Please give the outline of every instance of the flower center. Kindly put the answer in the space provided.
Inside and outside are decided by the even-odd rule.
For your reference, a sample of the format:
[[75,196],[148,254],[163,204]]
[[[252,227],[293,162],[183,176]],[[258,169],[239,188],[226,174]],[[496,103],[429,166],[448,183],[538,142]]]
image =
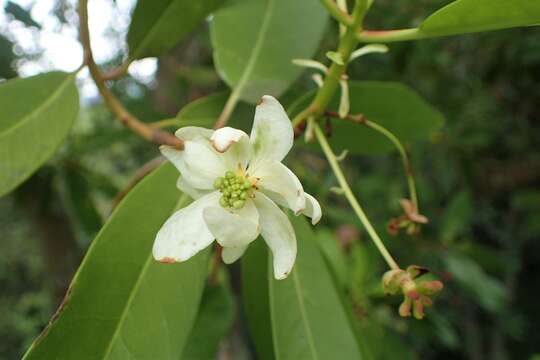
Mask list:
[[214,183],[214,188],[222,193],[220,200],[220,205],[225,208],[235,209],[239,209],[243,208],[248,197],[253,196],[251,191],[254,185],[250,180],[245,177],[243,173],[239,174],[236,174],[232,171],[227,171],[224,176],[216,179]]

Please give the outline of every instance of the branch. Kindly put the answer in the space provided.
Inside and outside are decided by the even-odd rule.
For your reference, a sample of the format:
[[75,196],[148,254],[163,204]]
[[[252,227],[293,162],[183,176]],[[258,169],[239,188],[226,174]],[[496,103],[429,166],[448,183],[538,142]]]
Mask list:
[[85,58],[85,62],[96,85],[108,108],[115,114],[117,119],[124,125],[145,139],[154,143],[162,145],[168,145],[180,150],[184,147],[184,142],[170,133],[157,129],[153,128],[142,122],[129,112],[125,108],[108,88],[104,79],[97,65],[94,60],[91,45],[88,24],[88,13],[87,4],[88,0],[79,0],[79,7],[80,36]]
[[122,64],[121,64],[117,67],[113,69],[102,74],[102,79],[107,81],[108,80],[113,80],[118,79],[126,75],[128,69],[132,62],[132,59],[127,58]]
[[325,7],[332,17],[340,23],[346,26],[352,26],[353,24],[353,20],[350,15],[345,12],[338,7],[337,3],[332,0],[321,0],[322,3]]

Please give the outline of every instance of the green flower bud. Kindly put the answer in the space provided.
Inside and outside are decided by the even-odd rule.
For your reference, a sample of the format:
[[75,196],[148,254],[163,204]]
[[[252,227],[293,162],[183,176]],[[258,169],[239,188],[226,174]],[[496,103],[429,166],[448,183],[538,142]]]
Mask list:
[[236,209],[240,209],[245,206],[245,201],[243,200],[236,200],[232,205],[233,208]]
[[247,190],[251,188],[252,186],[251,182],[249,180],[245,179],[243,184],[243,188]]
[[225,173],[225,177],[230,180],[231,178],[232,180],[235,176],[234,172],[230,171],[228,171]]
[[228,201],[226,197],[224,196],[221,197],[219,202],[222,207],[227,208],[229,204],[228,205]]
[[239,197],[240,199],[245,200],[247,198],[247,194],[246,192],[242,192]]
[[221,177],[220,177],[215,180],[213,185],[215,189],[220,189],[223,185],[223,180],[225,180]]

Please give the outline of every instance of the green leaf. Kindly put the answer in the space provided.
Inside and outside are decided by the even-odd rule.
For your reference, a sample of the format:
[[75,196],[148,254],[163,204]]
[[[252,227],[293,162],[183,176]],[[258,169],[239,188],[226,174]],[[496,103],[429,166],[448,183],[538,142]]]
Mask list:
[[504,305],[507,299],[507,294],[505,289],[501,282],[485,273],[483,269],[473,260],[467,257],[454,253],[450,253],[446,258],[446,264],[453,277],[463,290],[479,303],[483,307],[488,310],[493,312],[500,311]]
[[332,359],[338,357],[342,359],[363,359],[345,310],[341,303],[330,274],[314,240],[314,234],[304,218],[291,217],[298,241],[298,252],[296,262],[292,272],[286,280],[275,280],[269,271],[269,286],[271,317],[274,340],[274,347],[277,359]]
[[256,347],[258,358],[262,360],[271,360],[276,359],[274,352],[270,314],[268,279],[271,276],[266,265],[268,261],[268,253],[267,246],[261,238],[252,243],[241,259],[242,279],[242,292],[244,309],[246,314],[250,334]]
[[178,205],[186,205],[187,198],[179,193],[175,186],[177,171],[167,162],[140,182],[119,205],[93,242],[76,274],[63,302],[51,322],[25,355],[24,359],[179,359],[195,320],[207,273],[208,251],[203,252],[186,262],[179,264],[161,264],[153,260],[151,250],[155,235],[163,223]]
[[420,26],[420,31],[429,36],[441,36],[493,30],[515,27],[535,25],[540,24],[540,2],[533,0],[457,0],[442,8],[427,18]]
[[26,179],[39,167],[52,156],[67,135],[79,110],[79,103],[78,94],[74,80],[76,75],[58,72],[52,72],[27,78],[10,80],[0,86],[0,108],[3,114],[0,118],[0,180],[0,197],[13,189]]
[[41,30],[41,25],[34,21],[29,11],[17,4],[12,1],[8,1],[5,7],[5,12],[12,15],[15,19],[23,23],[27,26],[31,27],[35,27]]
[[[176,117],[179,127],[190,126],[196,126],[210,128],[213,126],[220,114],[229,96],[229,92],[222,92],[206,96],[193,101],[182,108],[179,112]],[[230,120],[229,125],[240,129],[249,130],[252,124],[254,112],[254,107],[240,103],[235,109]]]
[[222,4],[223,0],[199,0],[195,1],[173,0],[139,0],[133,13],[132,20],[127,37],[127,41],[129,48],[130,58],[137,59],[154,56],[158,56],[169,50],[205,19],[208,15]]
[[[407,142],[427,139],[443,125],[444,119],[440,112],[428,103],[414,91],[405,85],[393,82],[349,81],[350,93],[351,114],[363,114],[370,120],[383,126],[392,132],[403,142]],[[390,151],[394,148],[391,142],[381,134],[360,124],[352,123],[346,120],[332,119],[332,135],[329,140],[337,152],[347,149],[353,153],[378,153]],[[314,95],[314,90],[301,98],[290,107],[289,112],[292,117],[308,106]],[[329,106],[329,110],[338,111],[340,94],[336,94],[333,100]]]
[[303,69],[292,64],[292,58],[311,58],[317,49],[326,26],[327,15],[319,1],[305,0],[233,0],[215,13],[210,27],[212,44],[214,48],[214,59],[218,72],[223,79],[233,90],[236,97],[246,101],[256,103],[264,93],[278,97],[299,77]]
[[235,306],[233,296],[230,289],[224,280],[216,285],[208,285],[205,289],[196,321],[181,359],[190,360],[211,360],[215,359],[219,344],[231,328],[233,324],[235,312]]

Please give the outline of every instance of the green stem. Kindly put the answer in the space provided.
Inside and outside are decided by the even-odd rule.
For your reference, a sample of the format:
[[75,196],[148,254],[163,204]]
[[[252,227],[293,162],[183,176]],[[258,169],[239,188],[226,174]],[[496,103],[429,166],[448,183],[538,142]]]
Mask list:
[[392,132],[380,125],[366,119],[362,123],[368,127],[378,132],[386,137],[394,144],[401,156],[404,167],[408,185],[411,200],[415,207],[419,213],[418,201],[414,177],[412,173],[412,169],[409,157],[406,150],[399,140]]
[[339,8],[336,2],[332,0],[321,0],[321,2],[325,7],[332,17],[340,23],[346,26],[350,26],[353,24],[353,20],[349,15]]
[[324,152],[341,187],[345,196],[353,209],[365,228],[377,248],[391,269],[399,269],[398,265],[384,245],[381,239],[371,224],[365,213],[354,195],[340,167],[336,156],[330,146],[323,132],[317,123],[314,123],[314,131],[323,151]]
[[389,30],[385,30],[373,31],[365,30],[357,33],[357,41],[364,43],[386,43],[404,41],[416,40],[428,38],[433,37],[433,35],[426,34],[422,32],[419,28],[408,28],[410,29]]
[[293,127],[296,127],[305,121],[308,116],[312,115],[318,119],[323,113],[332,99],[339,87],[339,82],[346,70],[351,53],[356,47],[358,43],[357,34],[362,25],[363,17],[366,10],[366,4],[361,1],[357,3],[353,12],[353,21],[351,25],[347,27],[345,34],[341,37],[339,45],[337,50],[341,55],[345,65],[340,65],[336,63],[332,64],[325,78],[323,85],[319,89],[314,99],[310,105],[296,116],[293,120]]

